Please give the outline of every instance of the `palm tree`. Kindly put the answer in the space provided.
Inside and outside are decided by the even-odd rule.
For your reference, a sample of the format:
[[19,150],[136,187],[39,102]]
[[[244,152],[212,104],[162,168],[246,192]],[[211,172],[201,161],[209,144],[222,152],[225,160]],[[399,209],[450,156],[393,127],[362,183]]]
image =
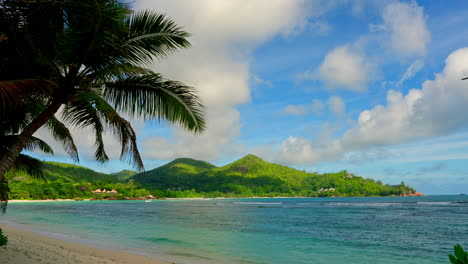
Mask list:
[[[6,153],[11,144],[17,140],[18,135],[31,120],[33,116],[42,110],[42,105],[34,101],[29,101],[25,107],[14,112],[9,113],[9,118],[1,118],[0,129],[0,156]],[[78,152],[70,132],[66,126],[53,116],[46,124],[46,128],[56,140],[60,142],[66,151],[73,160],[79,161]],[[42,180],[46,180],[43,174],[43,163],[39,160],[24,154],[20,154],[8,171],[13,177],[17,171],[23,171],[31,177]],[[28,151],[40,151],[46,154],[54,154],[53,150],[47,143],[40,139],[33,136],[28,141],[24,149]],[[0,183],[0,201],[7,201],[9,197],[9,188],[7,178],[4,178]],[[0,211],[5,212],[7,203],[0,203]]]
[[[103,141],[103,132],[109,128],[121,143],[121,158],[131,162],[139,170],[143,170],[143,164],[138,150],[135,132],[130,123],[121,114],[147,120],[164,120],[197,133],[204,130],[203,106],[194,89],[179,82],[165,79],[159,74],[143,67],[151,63],[154,58],[163,58],[171,52],[191,46],[187,39],[189,35],[164,15],[148,11],[132,13],[125,5],[115,0],[65,0],[40,2],[14,1],[5,1],[0,13],[0,51],[7,55],[0,65],[0,122],[24,123],[20,130],[0,155],[0,181],[5,181],[5,174],[13,165],[36,131],[44,125],[52,126],[58,122],[56,115],[60,114],[62,120],[71,125],[92,128],[95,138],[95,159],[104,162],[108,160]],[[30,112],[26,120],[13,114],[26,108],[33,101],[37,111]],[[54,137],[64,140],[64,133],[54,133]]]

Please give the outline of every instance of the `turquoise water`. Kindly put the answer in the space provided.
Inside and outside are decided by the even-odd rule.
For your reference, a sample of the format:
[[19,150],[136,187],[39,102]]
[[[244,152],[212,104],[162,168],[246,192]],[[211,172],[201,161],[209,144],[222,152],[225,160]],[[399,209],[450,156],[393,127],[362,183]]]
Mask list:
[[100,201],[37,203],[24,203],[10,204],[6,215],[0,216],[0,221],[14,222],[48,234],[83,243],[97,240],[98,246],[150,255],[160,259],[181,263],[269,263],[273,264],[338,263],[369,263],[402,264],[449,263],[447,256],[457,242],[468,248],[468,196],[428,196],[424,197],[333,198],[279,199],[224,199],[202,200],[156,200],[151,202],[137,201]]

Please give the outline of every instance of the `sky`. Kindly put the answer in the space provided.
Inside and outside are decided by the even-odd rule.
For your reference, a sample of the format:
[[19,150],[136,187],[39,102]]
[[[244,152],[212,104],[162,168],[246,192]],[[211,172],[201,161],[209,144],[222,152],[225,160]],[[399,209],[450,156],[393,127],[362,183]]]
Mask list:
[[[467,2],[463,0],[404,1],[362,0],[242,0],[230,1],[208,0],[137,0],[132,3],[135,10],[151,9],[165,14],[190,33],[192,46],[155,62],[149,67],[169,79],[178,80],[196,88],[206,107],[207,130],[202,135],[195,135],[166,123],[133,120],[146,169],[152,169],[182,156],[209,161],[216,165],[224,165],[250,153],[269,161],[312,172],[334,172],[346,170],[357,175],[391,184],[405,183],[426,194],[468,194],[468,82],[460,80],[468,75],[468,31]],[[92,160],[93,134],[84,129],[71,128],[82,157],[80,164],[102,172],[113,172],[133,168],[118,158],[119,146],[110,134],[104,138],[112,161],[102,165]],[[59,146],[51,142],[56,150],[56,156],[31,154],[41,159],[72,163]],[[46,140],[51,137],[41,129],[37,134]]]

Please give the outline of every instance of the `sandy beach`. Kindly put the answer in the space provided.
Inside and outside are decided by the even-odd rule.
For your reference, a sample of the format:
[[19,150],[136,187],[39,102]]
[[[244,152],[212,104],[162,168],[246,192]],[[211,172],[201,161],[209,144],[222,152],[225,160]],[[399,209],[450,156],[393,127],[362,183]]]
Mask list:
[[30,231],[21,229],[4,224],[0,224],[0,226],[9,239],[8,245],[4,248],[0,248],[0,263],[5,264],[73,264],[88,264],[92,263],[109,264],[170,264],[167,262],[159,261],[145,256],[123,252],[95,248],[88,246],[69,242],[49,237]]

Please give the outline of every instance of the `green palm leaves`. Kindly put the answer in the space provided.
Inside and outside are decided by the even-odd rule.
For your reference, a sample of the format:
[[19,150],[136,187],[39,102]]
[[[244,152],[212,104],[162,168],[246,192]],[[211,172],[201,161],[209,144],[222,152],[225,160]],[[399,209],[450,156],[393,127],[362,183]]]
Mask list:
[[[68,126],[92,129],[95,140],[94,157],[101,163],[109,159],[104,146],[103,134],[109,130],[121,144],[121,158],[130,162],[139,170],[143,170],[143,163],[138,150],[136,134],[130,123],[123,116],[145,120],[166,121],[196,133],[205,130],[204,108],[194,89],[179,82],[166,79],[160,75],[141,66],[148,65],[156,58],[160,59],[181,48],[189,47],[189,34],[164,15],[149,11],[132,13],[126,5],[114,0],[64,0],[51,2],[26,2],[6,1],[0,8],[0,33],[3,37],[0,43],[0,52],[6,56],[6,63],[0,66],[0,111],[0,136],[15,136],[11,144],[0,149],[0,179],[4,179],[5,172],[10,168],[23,149],[53,153],[46,143],[31,137],[42,126],[46,127],[55,139],[61,142],[67,152],[74,160],[78,160],[78,153]],[[48,21],[38,14],[48,14]]]
[[454,251],[455,255],[453,255],[449,254],[449,260],[450,260],[452,264],[468,264],[468,252],[464,251],[464,250],[461,245],[457,245],[454,247]]

